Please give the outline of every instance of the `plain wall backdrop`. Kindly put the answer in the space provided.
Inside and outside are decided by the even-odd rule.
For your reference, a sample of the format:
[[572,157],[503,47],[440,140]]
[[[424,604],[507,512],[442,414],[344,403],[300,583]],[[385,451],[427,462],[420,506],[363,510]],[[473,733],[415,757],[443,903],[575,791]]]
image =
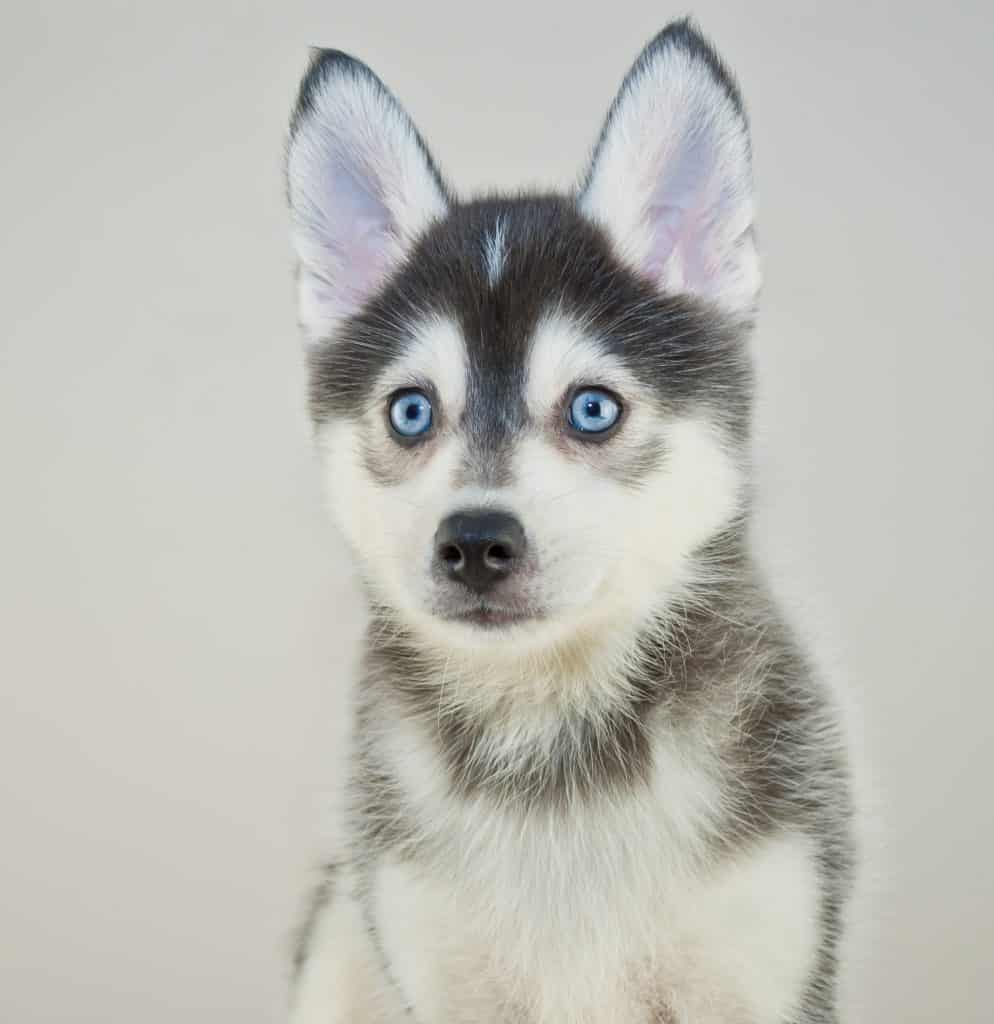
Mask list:
[[[320,811],[341,750],[343,682],[350,672],[363,615],[340,543],[324,520],[306,413],[280,166],[286,121],[310,44],[345,48],[371,63],[406,105],[458,189],[573,182],[622,75],[648,37],[687,7],[621,0],[604,7],[562,3],[35,2],[0,12],[0,784],[0,1020],[258,1024],[282,1018],[285,944],[308,862],[320,848]],[[988,3],[725,2],[690,8],[739,75],[752,116],[766,285],[755,348],[760,370],[758,539],[784,598],[861,704],[881,848],[870,936],[852,977],[853,1021],[989,1023],[994,949],[992,757],[994,338],[991,295],[994,161],[994,8]]]

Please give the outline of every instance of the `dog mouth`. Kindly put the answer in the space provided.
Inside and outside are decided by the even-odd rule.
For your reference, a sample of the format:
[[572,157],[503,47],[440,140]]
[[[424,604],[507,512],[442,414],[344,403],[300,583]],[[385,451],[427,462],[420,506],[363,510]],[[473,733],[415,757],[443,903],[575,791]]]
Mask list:
[[541,615],[536,609],[516,608],[482,603],[472,607],[449,612],[443,616],[449,620],[484,629],[495,629],[506,628],[540,619]]

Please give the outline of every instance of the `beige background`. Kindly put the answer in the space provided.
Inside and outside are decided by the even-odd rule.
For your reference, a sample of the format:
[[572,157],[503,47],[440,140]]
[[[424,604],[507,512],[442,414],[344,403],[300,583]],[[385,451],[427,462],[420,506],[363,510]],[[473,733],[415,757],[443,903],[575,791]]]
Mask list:
[[[619,2],[579,15],[579,4],[91,2],[5,4],[0,17],[0,460],[3,500],[0,557],[0,1019],[19,1024],[61,1021],[241,1024],[279,1020],[283,996],[282,947],[339,744],[338,684],[347,676],[360,615],[338,542],[323,522],[303,403],[280,172],[284,123],[309,44],[338,45],[366,58],[405,101],[458,186],[567,183],[578,170],[620,77],[643,42],[683,5]],[[851,988],[867,1022],[990,1022],[992,962],[992,534],[992,125],[994,16],[990,4],[698,3],[696,13],[739,73],[752,109],[767,283],[757,348],[761,369],[759,537],[786,594],[863,705],[884,849],[872,934]]]

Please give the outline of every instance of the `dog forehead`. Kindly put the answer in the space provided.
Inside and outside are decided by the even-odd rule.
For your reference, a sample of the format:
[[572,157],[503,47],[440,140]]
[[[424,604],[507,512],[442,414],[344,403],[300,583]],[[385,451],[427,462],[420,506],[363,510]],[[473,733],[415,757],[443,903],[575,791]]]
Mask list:
[[457,208],[425,235],[396,282],[396,292],[416,308],[429,309],[455,323],[463,342],[468,394],[472,407],[485,415],[505,417],[545,392],[543,387],[529,389],[529,380],[544,381],[571,356],[592,360],[597,346],[582,343],[583,338],[597,333],[592,322],[620,300],[617,263],[601,231],[582,216],[571,201],[555,197],[479,200]]
[[594,239],[578,227],[576,220],[554,205],[548,208],[525,205],[479,210],[462,225],[455,221],[452,228],[463,231],[471,251],[463,264],[465,292],[453,297],[469,348],[470,364],[482,374],[496,373],[513,383],[523,384],[525,369],[539,325],[557,308],[575,306],[577,301],[575,276],[571,263],[577,247],[594,245]]

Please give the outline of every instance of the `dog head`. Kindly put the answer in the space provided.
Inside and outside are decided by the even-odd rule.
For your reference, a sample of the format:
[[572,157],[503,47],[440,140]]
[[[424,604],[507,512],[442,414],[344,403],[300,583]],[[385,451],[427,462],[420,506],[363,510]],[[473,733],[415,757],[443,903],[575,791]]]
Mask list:
[[292,123],[288,154],[288,187],[298,265],[299,317],[309,347],[312,404],[332,508],[376,600],[409,628],[445,647],[529,650],[583,631],[645,621],[692,570],[696,553],[735,519],[742,509],[750,392],[746,343],[759,285],[748,130],[737,88],[710,46],[686,23],[677,23],[652,40],[624,80],[576,193],[462,201],[454,198],[412,122],[378,78],[360,62],[335,51],[318,52],[305,77]]

